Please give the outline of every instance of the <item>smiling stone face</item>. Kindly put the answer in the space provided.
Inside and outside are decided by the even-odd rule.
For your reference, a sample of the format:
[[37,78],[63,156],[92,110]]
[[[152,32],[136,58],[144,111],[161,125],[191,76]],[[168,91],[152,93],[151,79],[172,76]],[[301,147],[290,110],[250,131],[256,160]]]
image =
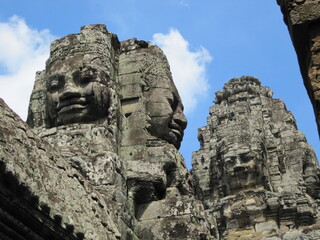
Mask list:
[[[124,145],[134,144],[146,142],[157,142],[160,144],[170,143],[179,149],[187,123],[186,117],[183,112],[183,106],[178,92],[173,81],[169,64],[166,57],[160,48],[150,43],[134,39],[130,39],[121,43],[122,54],[120,55],[119,66],[119,80],[121,92],[122,110],[123,114],[128,118],[128,125],[124,134]],[[138,119],[138,122],[133,119]]]
[[49,128],[76,123],[90,123],[117,126],[117,116],[119,109],[119,102],[116,76],[118,69],[118,57],[120,49],[120,44],[116,35],[108,32],[105,25],[96,24],[82,27],[80,33],[68,35],[52,42],[50,48],[50,56],[46,62],[46,69],[37,73],[36,80],[30,102],[27,123],[34,128],[42,127]]
[[252,146],[239,145],[235,144],[229,148],[225,148],[221,151],[222,163],[222,177],[226,184],[226,188],[227,194],[234,194],[240,191],[245,190],[251,188],[256,188],[262,186],[261,181],[262,170],[260,166],[262,161],[263,155],[261,150],[256,147]]
[[[177,91],[170,79],[162,79],[159,87],[154,88],[150,89],[149,94],[147,105],[147,110],[151,119],[151,125],[149,131],[152,135],[161,138],[174,145],[178,149],[180,146],[183,137],[184,129],[186,128],[187,122],[186,118],[183,112],[183,106]],[[164,81],[168,81],[168,87],[162,87],[164,82]]]
[[95,58],[95,55],[83,55],[71,57],[65,60],[59,60],[55,61],[48,66],[46,70],[47,78],[47,94],[48,114],[53,126],[75,123],[88,123],[98,121],[104,118],[108,115],[109,95],[107,86],[108,76],[105,72],[97,67],[91,60]]

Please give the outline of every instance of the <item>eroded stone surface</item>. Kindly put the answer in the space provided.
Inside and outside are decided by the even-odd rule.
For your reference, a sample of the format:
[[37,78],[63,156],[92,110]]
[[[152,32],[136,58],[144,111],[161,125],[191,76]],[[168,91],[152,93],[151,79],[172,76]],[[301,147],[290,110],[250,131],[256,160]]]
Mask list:
[[210,116],[207,121],[208,125],[199,129],[198,137],[202,148],[193,155],[193,168],[192,172],[196,180],[197,197],[203,200],[207,214],[215,216],[217,221],[217,229],[222,239],[260,239],[272,234],[284,233],[290,230],[318,223],[319,181],[319,168],[314,151],[307,143],[303,134],[297,129],[294,117],[286,108],[281,99],[272,99],[272,91],[266,87],[262,87],[259,80],[253,77],[242,77],[232,79],[224,85],[223,90],[217,92],[214,106],[210,108]]
[[[45,141],[41,139],[15,114],[1,100],[0,105],[0,145],[1,173],[1,197],[7,198],[11,199],[10,203],[5,204],[2,198],[1,211],[3,218],[3,211],[9,211],[11,207],[8,204],[15,206],[14,217],[17,221],[21,221],[26,227],[28,233],[34,231],[34,236],[23,235],[28,239],[48,239],[50,235],[46,235],[45,231],[46,227],[53,228],[60,237],[54,239],[104,239],[100,237],[105,235],[105,239],[117,239],[121,236],[120,231],[116,226],[117,220],[117,213],[111,210],[112,203],[93,187],[80,173],[70,166],[69,162],[65,158],[61,156],[58,149],[54,149]],[[9,222],[2,218],[2,224],[12,227]],[[34,227],[39,220],[42,228]],[[19,233],[22,227],[11,229]]]
[[301,73],[304,80],[304,83],[314,108],[319,134],[320,132],[320,82],[319,78],[320,66],[319,48],[320,44],[320,27],[319,23],[320,17],[320,0],[277,0],[278,5],[279,5],[284,16],[284,20],[288,27],[289,32],[298,57]]
[[155,46],[143,41],[138,41],[134,38],[121,43],[121,52],[119,64],[119,80],[121,92],[121,101],[122,109],[127,121],[126,128],[124,134],[130,139],[124,139],[123,145],[130,145],[143,142],[161,139],[170,143],[179,148],[183,137],[183,133],[187,123],[186,118],[183,113],[183,106],[180,97],[174,84],[167,59],[159,47]]
[[182,156],[178,151],[187,124],[180,97],[174,84],[167,59],[160,49],[150,43],[133,38],[122,42],[103,25],[89,25],[81,28],[81,33],[69,35],[53,42],[45,70],[38,72],[30,101],[27,127],[2,101],[0,111],[0,234],[0,238],[9,239],[90,239],[157,240],[270,239],[311,239],[319,236],[319,167],[313,150],[306,142],[304,135],[297,130],[294,118],[280,99],[272,99],[272,90],[261,86],[258,79],[251,77],[234,78],[226,84],[224,89],[216,93],[215,105],[210,110],[209,124],[199,130],[200,150],[193,155],[193,172],[188,172]]
[[132,39],[121,42],[121,52],[119,60],[119,79],[121,94],[121,109],[124,116],[120,156],[126,163],[128,196],[133,206],[132,211],[138,221],[136,227],[137,234],[143,239],[213,239],[208,227],[204,220],[201,202],[194,198],[192,180],[185,166],[184,160],[178,151],[187,122],[183,112],[183,106],[176,88],[173,82],[168,62],[164,54],[158,47],[146,42]]
[[111,34],[101,24],[82,27],[80,34],[69,35],[52,43],[50,57],[46,65],[46,70],[38,73],[30,103],[28,123],[37,133],[53,147],[76,169],[84,176],[101,195],[110,200],[110,211],[122,211],[116,219],[121,233],[121,239],[137,237],[141,239],[213,239],[202,213],[202,203],[194,198],[192,179],[185,166],[184,160],[178,151],[187,122],[183,112],[183,105],[173,82],[168,62],[160,48],[144,41],[132,39],[119,43],[115,35]]

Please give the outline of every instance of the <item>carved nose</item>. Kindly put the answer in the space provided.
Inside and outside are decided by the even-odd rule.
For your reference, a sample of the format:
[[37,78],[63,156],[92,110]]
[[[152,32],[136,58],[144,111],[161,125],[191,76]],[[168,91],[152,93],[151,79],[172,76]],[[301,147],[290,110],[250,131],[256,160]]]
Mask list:
[[79,88],[76,88],[74,84],[70,83],[67,83],[65,86],[63,91],[59,97],[59,100],[62,101],[66,99],[68,99],[76,97],[81,97],[81,95],[78,89]]
[[178,111],[174,114],[173,119],[173,121],[177,124],[178,124],[181,130],[184,130],[186,128],[187,124],[187,120],[185,116],[182,111]]

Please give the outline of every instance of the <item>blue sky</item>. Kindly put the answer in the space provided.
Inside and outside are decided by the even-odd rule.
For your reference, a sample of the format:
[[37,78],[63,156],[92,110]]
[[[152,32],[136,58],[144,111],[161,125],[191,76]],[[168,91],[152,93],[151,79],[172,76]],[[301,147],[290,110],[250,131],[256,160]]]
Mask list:
[[299,129],[304,132],[309,142],[314,147],[319,157],[319,140],[312,108],[302,81],[296,56],[286,27],[282,20],[282,15],[276,1],[256,0],[196,0],[124,0],[120,1],[98,0],[58,0],[54,1],[34,0],[0,0],[0,95],[24,120],[26,117],[28,101],[33,84],[35,71],[43,69],[45,60],[48,56],[49,44],[51,40],[73,33],[78,33],[81,26],[96,23],[106,24],[108,30],[118,35],[120,41],[135,37],[142,40],[153,41],[160,45],[168,56],[174,78],[185,105],[188,124],[181,150],[190,169],[191,153],[199,149],[197,137],[197,129],[205,125],[209,107],[213,105],[214,93],[222,88],[224,83],[234,77],[245,75],[251,75],[259,78],[264,86],[269,86],[274,92],[274,97],[283,99],[296,118]]

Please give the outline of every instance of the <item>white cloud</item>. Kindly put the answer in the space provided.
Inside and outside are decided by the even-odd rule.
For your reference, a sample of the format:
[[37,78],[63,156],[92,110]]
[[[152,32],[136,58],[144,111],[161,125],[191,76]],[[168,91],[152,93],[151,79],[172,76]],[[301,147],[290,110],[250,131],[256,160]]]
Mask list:
[[45,68],[45,62],[49,55],[49,49],[50,43],[54,38],[47,29],[40,31],[33,29],[26,24],[25,20],[17,16],[12,16],[8,22],[0,22],[0,69],[3,70],[0,74],[0,82],[1,86],[0,91],[0,97],[4,99],[7,104],[24,120],[26,120],[29,100],[35,78],[35,72]]
[[198,98],[206,94],[209,86],[206,76],[206,64],[210,62],[212,58],[209,52],[204,47],[200,47],[199,51],[193,52],[189,50],[189,43],[183,37],[177,29],[170,29],[168,34],[157,33],[153,35],[153,42],[159,46],[163,50],[167,57],[169,62],[174,81],[184,104],[186,113],[191,112],[196,106]]
[[[35,72],[44,69],[46,60],[49,56],[49,49],[50,43],[55,37],[47,30],[37,31],[26,24],[25,20],[17,16],[13,16],[6,22],[0,22],[0,56],[0,97],[4,99],[9,106],[24,120],[26,120],[29,100],[35,78]],[[198,98],[206,94],[209,86],[206,77],[206,65],[212,59],[208,51],[202,47],[197,51],[193,52],[189,50],[189,44],[176,29],[171,29],[168,34],[157,33],[153,35],[153,42],[161,47],[168,58],[175,83],[178,89],[184,104],[186,113],[192,111],[196,106]]]

